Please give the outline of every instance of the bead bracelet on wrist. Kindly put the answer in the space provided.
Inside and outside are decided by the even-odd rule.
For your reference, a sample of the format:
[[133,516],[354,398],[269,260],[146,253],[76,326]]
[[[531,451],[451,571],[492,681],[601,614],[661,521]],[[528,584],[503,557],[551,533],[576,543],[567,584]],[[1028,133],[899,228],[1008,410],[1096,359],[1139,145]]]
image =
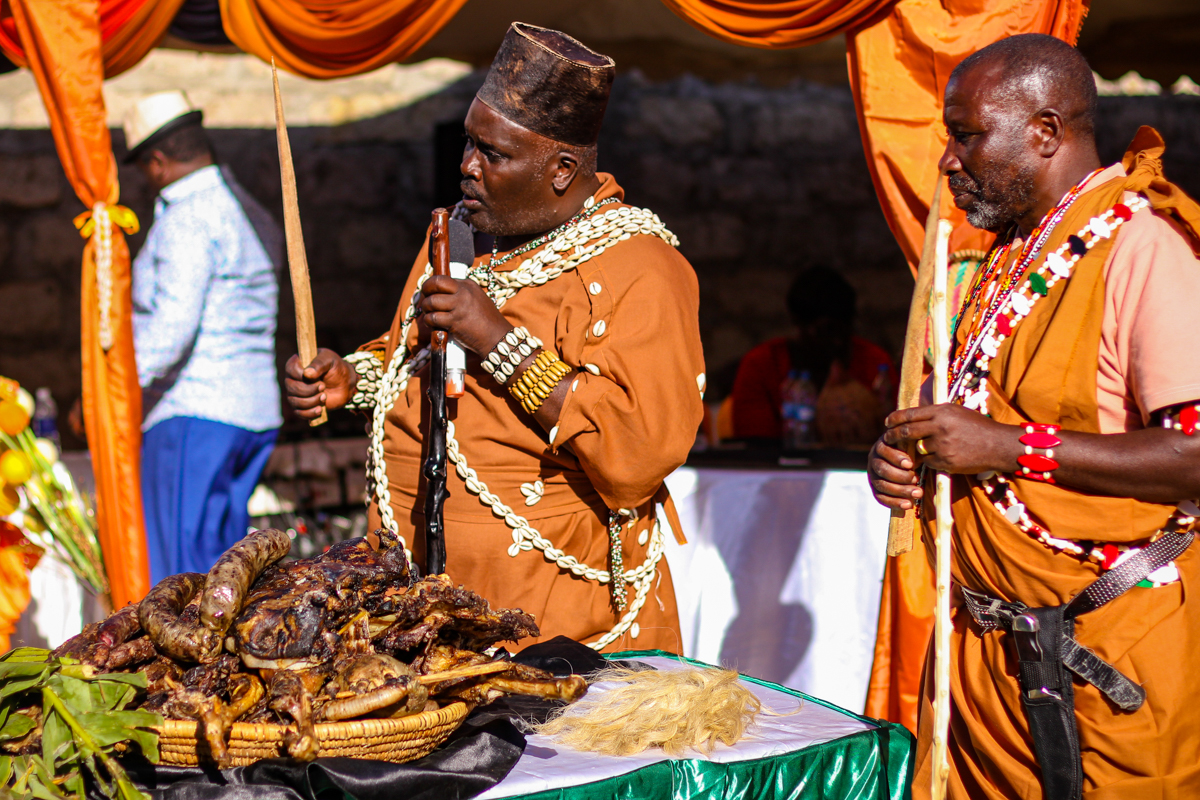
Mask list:
[[1053,473],[1060,465],[1054,457],[1054,449],[1061,445],[1062,441],[1057,435],[1061,429],[1058,425],[1032,424],[1023,425],[1024,432],[1019,441],[1023,447],[1023,452],[1017,459],[1019,468],[1015,474],[1020,477],[1043,482],[1054,483]]
[[519,365],[542,346],[542,342],[530,334],[524,326],[511,329],[481,361],[482,368],[491,375],[501,385],[505,384],[514,373]]
[[549,397],[561,381],[575,370],[559,359],[557,355],[547,350],[541,350],[533,361],[513,383],[509,389],[510,393],[529,414],[534,414]]

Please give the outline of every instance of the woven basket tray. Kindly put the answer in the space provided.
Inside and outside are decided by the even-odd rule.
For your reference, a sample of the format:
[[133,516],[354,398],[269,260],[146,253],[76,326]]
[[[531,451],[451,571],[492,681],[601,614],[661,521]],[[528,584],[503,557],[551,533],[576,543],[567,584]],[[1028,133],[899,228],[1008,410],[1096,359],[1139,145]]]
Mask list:
[[[336,756],[404,763],[427,755],[448,738],[461,724],[469,712],[468,706],[460,701],[443,708],[397,719],[370,719],[317,724],[315,728],[320,744],[319,757]],[[287,726],[272,724],[234,723],[230,732],[229,751],[233,766],[245,766],[265,758],[286,757],[283,738]],[[207,747],[198,728],[200,723],[190,720],[167,720],[159,730],[161,763],[182,766],[198,766],[197,746],[201,748],[208,763]]]

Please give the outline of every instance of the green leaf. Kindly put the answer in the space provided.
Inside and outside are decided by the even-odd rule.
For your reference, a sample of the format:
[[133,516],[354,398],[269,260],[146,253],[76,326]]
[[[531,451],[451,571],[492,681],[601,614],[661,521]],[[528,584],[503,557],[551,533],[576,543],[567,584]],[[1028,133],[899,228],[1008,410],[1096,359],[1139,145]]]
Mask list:
[[73,714],[93,711],[92,694],[89,682],[61,674],[51,676],[46,683],[54,691]]
[[70,796],[80,798],[84,797],[86,788],[84,783],[82,771],[75,771],[64,780],[62,785]]
[[104,673],[96,675],[92,680],[105,682],[117,683],[145,689],[148,684],[146,674],[140,673]]
[[27,716],[22,714],[12,714],[0,729],[0,741],[19,739],[25,736],[37,726],[34,720]]
[[53,770],[49,768],[43,759],[35,755],[29,757],[32,769],[27,787],[32,796],[46,800],[58,800],[67,796],[59,791],[54,781]]
[[42,746],[42,756],[48,763],[54,763],[59,753],[63,751],[67,745],[73,741],[72,733],[57,711],[47,706],[43,723]]
[[137,690],[134,686],[119,682],[97,681],[90,682],[90,688],[92,699],[92,709],[121,710],[131,701],[136,694]]
[[0,786],[7,786],[13,776],[13,757],[9,756],[0,756]]
[[157,754],[158,734],[146,729],[163,724],[163,717],[147,711],[133,710],[132,711],[94,712],[78,715],[77,720],[82,725],[101,747],[108,748],[120,741],[134,741],[148,756],[152,753]]
[[51,651],[46,649],[29,647],[19,647],[7,653],[0,657],[0,663],[36,663],[45,664],[49,657]]

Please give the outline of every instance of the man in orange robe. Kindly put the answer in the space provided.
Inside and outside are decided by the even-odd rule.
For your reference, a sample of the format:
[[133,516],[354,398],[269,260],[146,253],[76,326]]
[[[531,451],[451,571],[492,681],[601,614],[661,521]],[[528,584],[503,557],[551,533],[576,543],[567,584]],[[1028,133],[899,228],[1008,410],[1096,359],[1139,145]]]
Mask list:
[[[1189,677],[1200,606],[1187,595],[1200,577],[1200,561],[1191,545],[1200,489],[1200,437],[1194,436],[1200,392],[1200,353],[1186,330],[1200,292],[1200,207],[1164,178],[1161,167],[1162,139],[1150,128],[1140,130],[1121,163],[1102,167],[1092,133],[1096,101],[1091,72],[1078,52],[1051,36],[1027,35],[1001,40],[962,62],[947,85],[944,118],[951,136],[940,166],[971,224],[999,234],[961,311],[951,359],[951,403],[895,412],[871,457],[872,488],[883,504],[904,509],[933,496],[933,469],[953,475],[950,796],[956,798],[1155,798],[1200,796],[1200,684]],[[931,792],[932,652],[927,662],[913,796]],[[924,503],[923,534],[930,551],[934,550],[932,504]],[[921,483],[907,447],[928,470]]]
[[[450,402],[449,497],[444,506],[447,574],[501,607],[520,607],[536,616],[543,638],[561,634],[602,649],[646,648],[681,649],[677,613],[655,501],[671,506],[662,480],[685,460],[700,422],[705,379],[698,325],[698,285],[692,268],[673,246],[677,242],[653,214],[628,206],[613,176],[595,172],[596,142],[614,71],[613,62],[562,33],[515,23],[465,120],[463,200],[456,213],[474,228],[475,257],[467,279],[428,276],[426,248],[417,257],[390,332],[346,360],[325,349],[305,370],[294,357],[288,366],[288,398],[302,417],[349,405],[374,409],[374,521],[393,527],[408,540],[418,564],[425,563],[423,449],[429,423],[425,358],[431,329],[448,331],[468,352],[464,396]],[[539,394],[518,403],[519,380],[548,372]]]

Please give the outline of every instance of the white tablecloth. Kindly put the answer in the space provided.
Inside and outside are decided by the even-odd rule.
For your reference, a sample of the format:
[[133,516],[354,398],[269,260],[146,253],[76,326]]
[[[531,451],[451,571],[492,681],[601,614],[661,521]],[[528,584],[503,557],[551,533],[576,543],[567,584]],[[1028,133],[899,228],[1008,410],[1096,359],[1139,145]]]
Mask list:
[[871,666],[885,557],[888,513],[872,499],[864,472],[693,468],[684,466],[667,479],[690,544],[681,547],[668,535],[667,558],[675,583],[685,655],[794,688],[857,712],[863,709]]

